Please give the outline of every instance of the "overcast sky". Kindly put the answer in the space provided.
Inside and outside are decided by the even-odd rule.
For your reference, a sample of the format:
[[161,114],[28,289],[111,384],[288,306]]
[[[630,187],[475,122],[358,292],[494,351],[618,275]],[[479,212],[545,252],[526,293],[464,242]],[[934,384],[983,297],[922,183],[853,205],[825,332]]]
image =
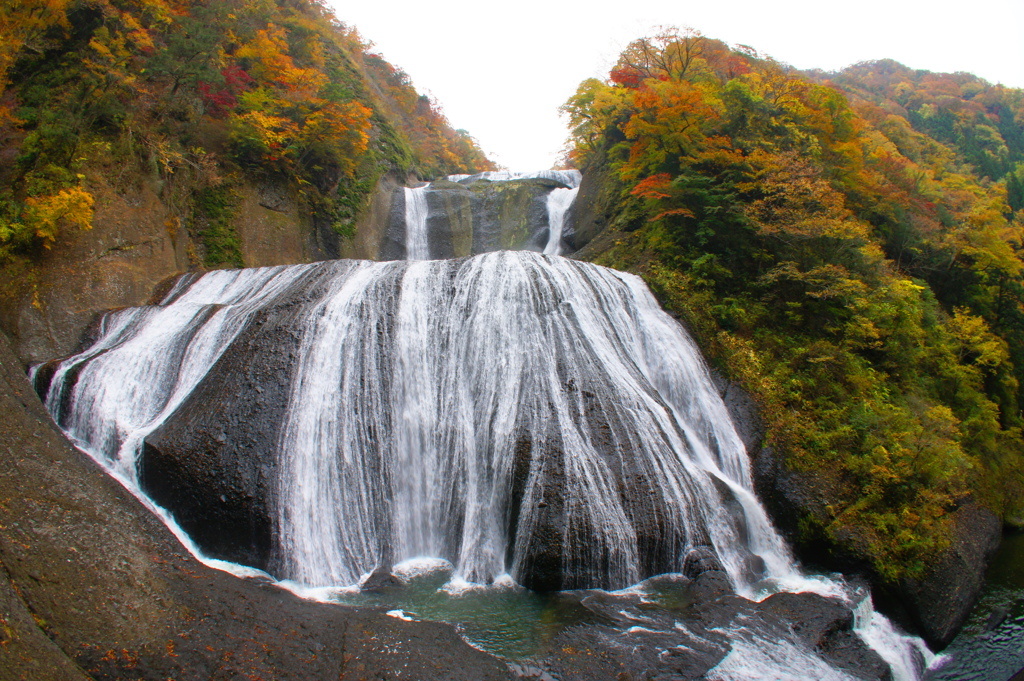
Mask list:
[[733,45],[741,43],[798,68],[838,69],[859,61],[892,58],[914,68],[936,71],[970,71],[994,83],[1024,88],[1024,0],[983,0],[956,3],[945,0],[862,0],[844,3],[819,0],[674,0],[633,0],[569,2],[531,0],[456,2],[388,0],[328,0],[341,20],[357,29],[385,58],[408,73],[419,91],[436,97],[454,127],[469,130],[492,160],[513,170],[542,170],[555,164],[565,143],[566,127],[557,110],[585,77],[604,77],[620,51],[631,39],[653,34],[656,26],[688,26]]

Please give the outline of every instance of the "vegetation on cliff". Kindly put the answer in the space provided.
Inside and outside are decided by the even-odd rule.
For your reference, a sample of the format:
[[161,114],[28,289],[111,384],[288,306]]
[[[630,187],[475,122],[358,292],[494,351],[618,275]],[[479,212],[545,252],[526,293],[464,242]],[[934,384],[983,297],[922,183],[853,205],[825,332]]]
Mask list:
[[340,235],[352,232],[355,217],[377,179],[388,170],[427,176],[484,170],[493,167],[466,132],[453,130],[435,103],[415,91],[408,77],[377,55],[367,43],[316,0],[261,1],[235,0],[46,0],[42,2],[4,4],[0,18],[0,263],[27,258],[58,240],[61,229],[90,227],[94,202],[89,179],[102,173],[122,192],[149,176],[158,176],[164,203],[180,207],[176,217],[200,246],[196,259],[209,266],[242,264],[229,223],[233,186],[242,181],[284,184],[317,219],[326,220]]
[[803,539],[824,542],[868,561],[887,579],[918,575],[949,539],[951,510],[973,495],[1007,518],[1020,518],[1024,507],[1024,448],[1020,430],[1024,363],[1021,183],[1024,173],[1024,93],[965,76],[915,72],[891,62],[858,65],[836,75],[802,74],[744,47],[733,48],[694,32],[672,32],[632,42],[606,80],[587,79],[564,107],[572,126],[570,159],[586,173],[603,178],[601,192],[613,235],[587,249],[597,262],[642,273],[666,304],[683,316],[714,358],[756,395],[768,423],[767,441],[791,469],[811,473],[825,504],[802,520]]

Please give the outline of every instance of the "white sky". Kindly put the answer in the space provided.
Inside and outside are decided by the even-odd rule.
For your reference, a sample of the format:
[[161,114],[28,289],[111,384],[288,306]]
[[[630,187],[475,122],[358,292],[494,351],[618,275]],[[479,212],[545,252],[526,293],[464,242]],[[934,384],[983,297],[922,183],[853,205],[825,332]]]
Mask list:
[[968,71],[995,83],[1024,88],[1024,0],[982,0],[973,2],[930,0],[637,0],[556,2],[533,0],[449,2],[393,0],[328,0],[340,20],[355,27],[386,59],[409,74],[418,90],[436,97],[454,127],[468,130],[494,161],[515,171],[550,168],[557,160],[568,133],[557,109],[586,77],[605,77],[622,47],[635,38],[653,34],[656,26],[688,26],[731,44],[745,44],[794,67],[833,70],[861,61],[892,57],[912,68],[949,72]]

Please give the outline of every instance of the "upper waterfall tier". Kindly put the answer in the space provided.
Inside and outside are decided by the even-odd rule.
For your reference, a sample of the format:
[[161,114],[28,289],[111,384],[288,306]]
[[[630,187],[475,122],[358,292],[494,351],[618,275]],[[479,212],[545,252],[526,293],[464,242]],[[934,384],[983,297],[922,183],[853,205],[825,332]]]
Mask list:
[[522,584],[541,589],[626,586],[653,574],[680,571],[691,551],[713,549],[737,585],[790,563],[750,492],[746,455],[692,341],[658,306],[639,278],[589,264],[526,252],[499,252],[466,259],[422,262],[337,261],[303,266],[212,272],[176,289],[161,305],[111,312],[94,347],[60,364],[49,388],[48,407],[77,443],[130,476],[137,470],[142,488],[170,511],[206,552],[313,585],[354,583],[365,572],[417,556],[444,557],[466,580],[486,583],[507,572]]
[[582,179],[577,170],[549,171],[530,173],[490,172],[473,175],[455,175],[413,188],[402,188],[393,194],[387,237],[380,253],[382,259],[440,259],[466,256],[501,250],[528,250],[556,255],[574,251],[572,205]]
[[494,182],[530,179],[543,179],[559,183],[570,189],[579,187],[582,177],[580,171],[573,169],[569,170],[546,170],[527,172],[501,171],[488,171],[471,175],[463,174],[446,176],[447,180],[464,184],[470,184],[481,179]]

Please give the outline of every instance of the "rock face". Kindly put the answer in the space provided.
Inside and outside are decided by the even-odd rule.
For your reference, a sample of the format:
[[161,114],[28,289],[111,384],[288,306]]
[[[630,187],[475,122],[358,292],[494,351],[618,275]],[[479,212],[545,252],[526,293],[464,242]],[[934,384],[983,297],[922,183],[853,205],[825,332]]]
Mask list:
[[[888,614],[919,633],[933,646],[944,647],[962,624],[979,595],[985,567],[1000,536],[999,522],[995,516],[969,501],[956,513],[956,537],[952,546],[938,558],[922,580],[890,585],[872,571],[870,550],[853,535],[839,540],[803,534],[801,528],[810,517],[820,526],[829,522],[830,492],[825,481],[786,466],[784,454],[763,446],[764,427],[754,402],[738,384],[717,376],[719,391],[751,456],[756,493],[781,533],[792,543],[801,562],[825,569],[870,576],[875,587],[875,602]],[[628,204],[623,204],[616,188],[616,181],[608,168],[598,167],[585,172],[574,209],[576,258],[598,261],[616,240],[637,227]]]
[[[281,288],[257,306],[208,370],[204,365],[195,387],[145,438],[138,466],[141,488],[168,511],[206,554],[293,578],[278,549],[286,543],[286,490],[298,484],[287,475],[288,430],[331,393],[354,387],[310,432],[344,428],[348,439],[306,442],[294,449],[319,453],[316,458],[339,460],[326,474],[339,476],[321,499],[341,498],[337,506],[317,508],[316,513],[346,525],[346,536],[363,527],[371,548],[343,578],[352,579],[404,549],[402,528],[418,527],[395,508],[406,494],[433,479],[437,490],[416,502],[415,514],[445,503],[444,523],[428,528],[439,556],[462,566],[488,561],[475,576],[486,582],[507,568],[523,586],[539,591],[585,588],[621,588],[643,578],[680,569],[685,546],[711,544],[704,517],[741,516],[726,485],[694,478],[673,459],[658,459],[662,451],[682,446],[682,436],[657,430],[679,428],[646,378],[623,388],[613,378],[620,371],[601,335],[590,339],[600,349],[592,354],[561,346],[576,328],[573,307],[586,305],[587,289],[611,286],[600,299],[628,295],[617,276],[564,260],[557,276],[575,282],[570,289],[548,288],[537,280],[555,274],[540,256],[493,255],[474,261],[429,264],[337,262],[280,270]],[[428,442],[453,438],[440,458],[443,467],[455,456],[456,470],[434,469],[430,446],[410,452],[412,465],[431,472],[392,486],[404,451],[402,416],[441,385],[447,397],[437,413],[418,410],[419,418],[438,426],[426,434]],[[521,366],[509,380],[522,381],[516,412],[505,415],[515,436],[512,456],[501,447],[479,453],[492,437],[490,411],[469,431],[453,426],[465,413],[502,396],[508,383],[495,383],[490,368],[511,361]],[[486,335],[460,336],[459,347],[472,354],[472,362],[452,357],[444,339],[463,332],[464,320],[509,304],[503,315],[535,330],[518,337],[529,351],[517,360],[505,344],[514,341],[505,331],[495,340],[500,348],[483,351]],[[153,310],[121,311],[150,320],[178,357],[209,341],[192,323],[181,326],[180,339],[154,320],[177,315],[175,303]],[[448,310],[452,280],[498,274],[507,281],[525,266],[513,291],[466,290],[467,309]],[[407,324],[398,333],[396,320],[408,311],[397,292],[410,281],[417,285],[417,309],[436,311],[436,325],[428,338]],[[297,393],[319,377],[299,373],[304,366],[323,376],[333,371],[323,356],[306,364],[303,353],[338,353],[360,347],[337,367],[341,373],[319,389]],[[317,327],[330,303],[352,294],[348,283],[366,287],[341,326]],[[220,305],[195,306],[206,294],[197,293],[180,306],[206,329],[235,324],[213,317]],[[426,387],[396,372],[414,359],[437,372]],[[504,562],[492,564],[489,548],[464,556],[463,548],[470,540],[505,547]],[[176,366],[161,368],[146,388],[166,392],[179,375]],[[497,486],[483,506],[464,487],[469,484]],[[564,296],[566,304],[545,310],[542,333],[534,307]],[[162,362],[162,354],[149,360],[127,354],[114,362],[137,365]],[[693,516],[675,515],[683,503],[671,494],[691,494]],[[102,384],[88,382],[76,399],[87,405]],[[423,343],[437,357],[406,354],[416,343]],[[57,420],[65,426],[81,417],[62,410]],[[473,396],[461,407],[446,403],[464,392]],[[600,482],[579,471],[600,465]],[[585,439],[569,456],[565,438]],[[567,415],[557,424],[548,416],[555,407]],[[76,384],[77,366],[61,385]],[[346,421],[340,413],[370,412]],[[128,337],[108,341],[123,349]],[[553,386],[549,377],[559,373],[565,377]],[[357,511],[343,506],[358,497]],[[358,524],[352,514],[365,507]],[[491,516],[504,527],[491,529]],[[349,457],[359,464],[344,468]]]
[[137,466],[140,487],[169,512],[205,553],[310,584],[350,584],[375,567],[429,554],[450,561],[466,580],[487,583],[506,572],[534,591],[624,587],[655,574],[679,571],[687,546],[713,546],[731,568],[741,569],[751,554],[744,513],[716,472],[696,458],[701,451],[729,463],[745,456],[692,344],[639,283],[603,268],[529,253],[502,252],[446,261],[373,263],[357,261],[209,273],[157,306],[120,310],[105,320],[103,336],[83,354],[37,375],[42,385],[53,375],[52,406],[62,428],[98,458]]
[[[730,668],[726,656],[738,645],[730,633],[741,628],[755,650],[741,652],[741,669],[731,669],[733,678],[767,679],[778,677],[779,669],[758,659],[757,651],[777,650],[785,646],[814,653],[831,667],[863,680],[888,681],[893,677],[887,664],[855,634],[853,611],[840,601],[808,593],[779,593],[757,604],[734,594],[722,578],[724,574],[706,554],[698,550],[688,562],[689,575],[666,575],[648,580],[647,586],[660,596],[661,608],[651,607],[651,597],[630,593],[595,593],[585,595],[579,603],[595,620],[588,626],[573,627],[557,633],[546,647],[544,665],[556,678],[572,681],[599,679],[671,679],[679,681],[706,679],[709,671],[720,664]],[[803,668],[798,670],[812,679],[815,669]]]
[[123,195],[106,185],[92,188],[97,200],[93,229],[66,234],[33,266],[35,287],[26,286],[17,272],[0,272],[0,276],[10,280],[6,284],[8,295],[0,296],[0,322],[16,343],[15,350],[25,362],[45,360],[73,352],[79,344],[82,334],[99,310],[144,303],[161,281],[188,268],[187,236],[183,227],[172,219],[161,200],[158,185],[154,182],[144,183],[129,195]]
[[904,580],[897,584],[888,583],[873,575],[868,554],[859,548],[853,538],[843,547],[819,538],[801,539],[796,528],[804,516],[825,517],[827,494],[818,481],[807,475],[787,469],[770,449],[758,452],[754,468],[759,496],[771,512],[776,523],[796,542],[797,548],[806,561],[834,570],[871,575],[875,588],[876,602],[880,608],[910,630],[920,634],[934,649],[941,649],[950,643],[966,620],[981,594],[985,570],[1000,541],[1002,525],[994,514],[969,501],[955,512],[955,527],[952,545],[942,552],[920,580]]
[[[435,623],[402,621],[379,612],[304,601],[261,580],[237,578],[201,565],[187,553],[161,523],[130,494],[60,436],[26,380],[4,337],[0,335],[0,617],[0,679],[59,680],[165,678],[255,678],[480,680],[521,678],[599,681],[627,678],[699,679],[728,655],[731,646],[724,630],[741,626],[772,646],[784,641],[809,650],[864,679],[888,679],[874,655],[849,634],[850,609],[828,600],[806,595],[772,597],[759,605],[737,597],[713,553],[698,549],[687,556],[682,575],[653,578],[650,585],[663,595],[664,605],[657,609],[639,593],[615,594],[584,592],[562,596],[576,623],[551,634],[533,666],[508,664],[464,643],[451,627]],[[379,570],[363,587],[381,593],[403,588],[386,570]],[[264,381],[273,368],[249,367],[238,379]],[[201,402],[186,410],[189,424],[202,431]],[[160,433],[160,442],[173,440],[170,429]],[[280,301],[285,309],[301,294]]]
[[[622,588],[612,580],[614,573],[593,569],[614,559],[610,546],[598,555],[580,548],[594,545],[595,529],[587,513],[576,503],[566,475],[566,453],[556,437],[539,442],[523,434],[517,443],[512,495],[510,499],[509,550],[508,563],[512,563],[511,549],[518,545],[523,553],[518,558],[517,581],[531,590],[545,592],[585,588]],[[679,533],[665,517],[665,509],[671,502],[657,479],[657,472],[645,467],[641,457],[635,456],[613,441],[612,433],[623,431],[603,424],[614,423],[619,416],[612,410],[603,410],[598,395],[592,392],[587,417],[595,432],[605,434],[605,440],[594,443],[607,461],[614,462],[610,471],[611,483],[617,490],[637,541],[641,562],[638,575],[643,578],[679,569],[679,557],[687,541],[699,544],[709,540],[702,531],[688,536]],[[534,509],[535,519],[528,528],[529,536],[524,542],[517,536],[522,530],[518,524],[527,474],[538,477],[542,491]],[[711,559],[722,569],[712,550],[708,549]],[[726,589],[732,588],[725,576]]]
[[[0,327],[12,340],[16,354],[27,364],[73,353],[98,314],[111,309],[144,304],[160,284],[184,272],[201,269],[196,238],[187,230],[188,215],[173,201],[166,198],[169,191],[156,176],[142,179],[138,186],[126,191],[105,184],[98,173],[89,189],[97,197],[93,229],[62,234],[61,239],[34,264],[31,283],[18,271],[0,273],[0,280],[6,295],[0,296]],[[304,263],[341,257],[376,259],[388,248],[387,241],[396,189],[401,181],[413,179],[386,175],[382,177],[356,223],[354,237],[345,238],[311,218],[286,188],[272,184],[236,186],[231,225],[238,235],[240,252],[247,267]]]
[[578,195],[574,207],[572,222],[574,229],[574,246],[576,250],[582,249],[592,242],[596,237],[608,228],[612,219],[618,197],[614,195],[613,184],[610,180],[611,171],[601,168],[591,170],[583,175]]
[[240,579],[206,567],[194,560],[154,516],[56,431],[26,380],[6,338],[0,335],[0,612],[0,679],[50,680],[168,678],[335,678],[350,681],[367,678],[512,679],[506,664],[464,643],[449,625],[401,621],[379,613],[305,601],[258,580]]
[[908,580],[900,585],[900,594],[922,636],[934,646],[943,647],[950,643],[962,626],[979,598],[984,584],[985,570],[999,545],[1002,527],[1000,521],[992,512],[970,502],[958,509],[954,515],[955,530],[952,543],[929,569],[921,580]]
[[758,604],[757,611],[763,617],[784,623],[794,635],[810,647],[817,651],[835,667],[848,672],[860,678],[888,680],[892,678],[890,669],[881,657],[867,646],[854,631],[854,616],[850,608],[839,601],[811,593],[778,593]]
[[146,438],[139,468],[141,486],[157,503],[173,511],[177,521],[195,542],[213,556],[267,570],[271,569],[273,522],[273,499],[279,431],[287,405],[299,336],[294,324],[296,313],[313,291],[302,283],[292,288],[272,307],[259,311],[171,419]]

